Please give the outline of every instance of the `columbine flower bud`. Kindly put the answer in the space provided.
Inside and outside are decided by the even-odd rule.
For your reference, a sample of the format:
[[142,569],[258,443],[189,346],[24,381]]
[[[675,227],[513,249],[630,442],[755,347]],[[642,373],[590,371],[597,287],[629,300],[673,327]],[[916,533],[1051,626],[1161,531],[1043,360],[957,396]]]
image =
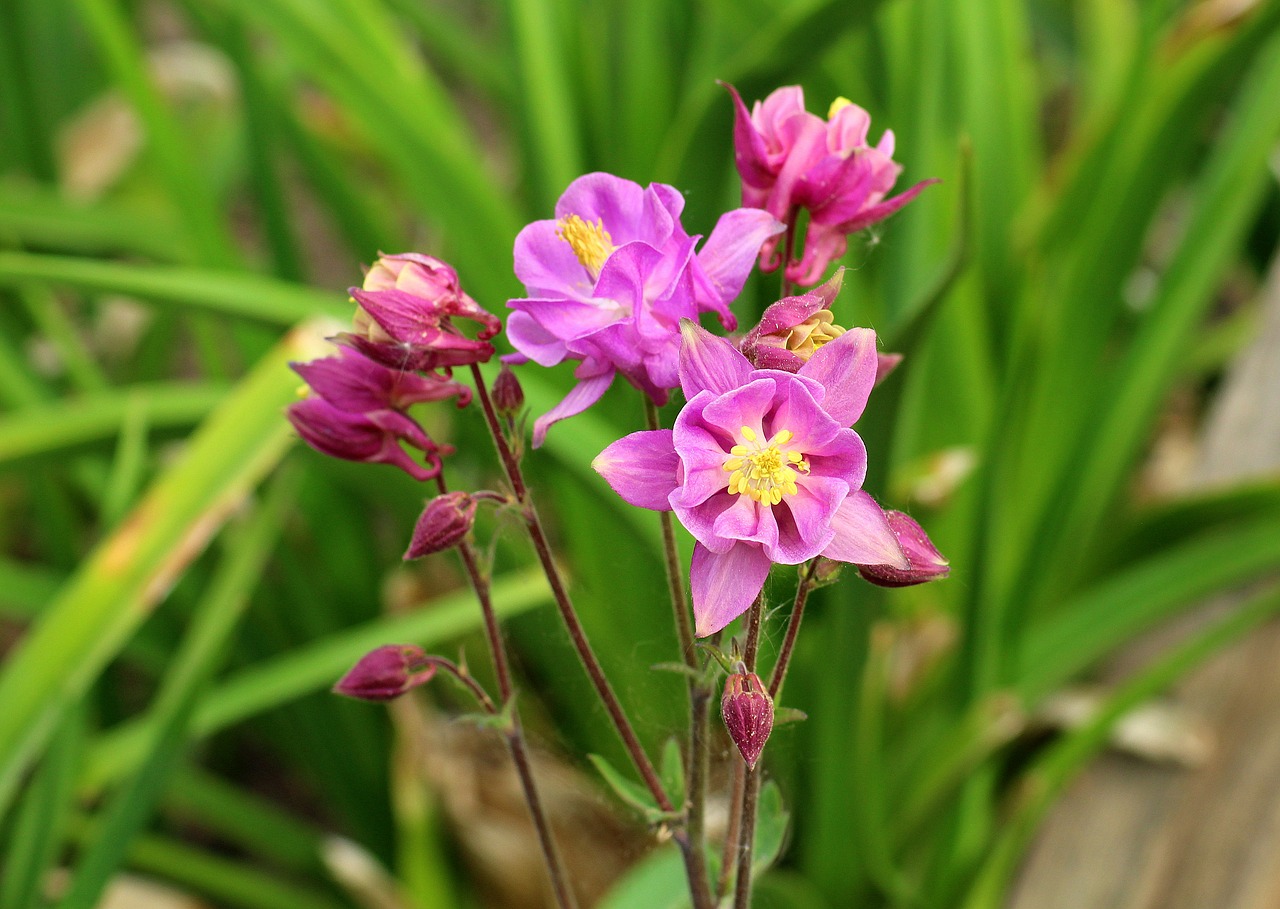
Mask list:
[[811,292],[782,299],[767,308],[759,324],[748,333],[741,343],[741,351],[756,368],[778,369],[794,373],[823,345],[845,333],[846,329],[834,323],[830,307],[841,287],[843,272],[840,268],[832,278]]
[[450,548],[462,540],[470,530],[473,525],[478,502],[466,492],[449,492],[436,497],[428,501],[415,526],[410,544],[403,557],[407,561]]
[[[336,340],[393,369],[421,371],[484,362],[495,353],[489,341],[501,329],[501,322],[461,290],[454,268],[433,257],[413,253],[382,256],[368,272],[363,288],[350,288],[349,292],[359,305],[352,332],[339,335]],[[480,327],[474,339],[461,334],[452,321],[459,318],[477,322]]]
[[501,416],[511,418],[517,416],[524,406],[524,394],[521,386],[513,371],[504,363],[493,383],[492,390],[492,402],[497,412]]
[[365,413],[377,410],[404,410],[416,403],[444,400],[456,394],[460,408],[470,402],[472,392],[468,387],[437,373],[420,374],[393,369],[371,360],[349,348],[340,348],[337,356],[290,365],[320,397],[341,410],[356,413]]
[[771,732],[774,720],[774,702],[757,674],[743,671],[732,674],[727,679],[721,703],[724,722],[731,738],[749,767],[753,769]]
[[389,701],[430,680],[436,671],[435,665],[423,662],[426,656],[422,649],[414,645],[385,645],[366,654],[332,689],[336,694],[368,701]]
[[924,583],[946,577],[949,573],[949,561],[943,557],[917,522],[902,512],[886,509],[885,513],[891,528],[910,563],[910,568],[900,569],[885,565],[858,565],[859,574],[866,580],[878,586],[889,587],[903,587]]
[[[418,480],[432,479],[440,473],[440,449],[413,419],[397,411],[383,410],[360,413],[345,411],[320,398],[309,398],[289,405],[286,415],[302,439],[313,448],[324,454],[350,461],[393,464]],[[401,446],[402,440],[423,451],[428,462],[426,467],[411,459]]]

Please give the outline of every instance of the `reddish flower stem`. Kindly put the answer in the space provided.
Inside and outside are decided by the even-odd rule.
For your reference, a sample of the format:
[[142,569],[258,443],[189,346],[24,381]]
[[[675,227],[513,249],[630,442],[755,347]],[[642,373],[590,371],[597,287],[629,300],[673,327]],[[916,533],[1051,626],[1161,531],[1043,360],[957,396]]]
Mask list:
[[810,561],[806,567],[801,569],[794,602],[787,629],[769,684],[769,693],[775,704],[779,701],[781,691],[789,666],[809,593],[813,586],[812,582],[816,572],[817,559]]
[[[576,909],[577,905],[535,781],[519,714],[513,709],[511,715],[511,725],[504,733],[540,846],[557,906],[561,909]],[[511,703],[514,692],[506,649],[492,601],[489,579],[481,568],[470,539],[463,539],[457,547],[481,608],[490,653],[493,661],[503,708]],[[441,475],[436,481],[441,494],[448,492]]]
[[[710,883],[705,854],[705,823],[706,783],[709,772],[709,706],[713,692],[701,675],[695,647],[690,604],[683,580],[684,575],[676,542],[671,511],[659,512],[662,531],[665,571],[682,657],[691,674],[687,685],[690,704],[690,728],[686,770],[686,829],[689,845],[686,862],[691,887],[697,892],[695,905],[711,905]],[[661,426],[657,408],[647,395],[643,395],[647,429],[658,430]]]
[[746,765],[744,761],[738,760],[734,764],[730,802],[730,813],[727,825],[723,847],[721,867],[716,892],[717,905],[727,892],[731,872],[735,867],[735,855],[738,848],[742,806],[745,790],[745,779]]
[[[758,762],[755,768],[748,767],[742,762],[743,782],[737,841],[737,866],[734,909],[749,909],[751,900],[753,848],[761,773]],[[763,614],[764,593],[760,592],[748,613],[747,632],[743,660],[747,672],[755,672]]]
[[539,560],[549,583],[560,615],[580,660],[637,770],[661,811],[674,814],[675,808],[662,786],[655,768],[641,745],[635,732],[592,649],[552,556],[550,547],[517,460],[503,432],[478,365],[472,364],[471,369],[478,397],[505,472],[521,507],[522,516]]

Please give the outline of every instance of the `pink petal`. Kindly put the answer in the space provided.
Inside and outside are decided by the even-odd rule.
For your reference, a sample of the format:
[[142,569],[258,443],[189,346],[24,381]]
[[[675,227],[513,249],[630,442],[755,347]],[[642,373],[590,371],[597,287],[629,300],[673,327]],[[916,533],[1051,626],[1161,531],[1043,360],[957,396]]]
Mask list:
[[839,561],[862,565],[885,565],[901,569],[910,568],[910,563],[890,525],[885,513],[869,494],[862,490],[848,495],[838,508],[832,521],[835,537],[822,553],[825,557]]
[[750,273],[762,245],[766,240],[783,232],[786,226],[764,210],[754,208],[740,208],[722,215],[696,258],[706,281],[700,281],[698,288],[700,301],[709,305],[724,316],[728,316],[728,305],[737,297]]
[[825,387],[826,393],[821,406],[842,427],[850,426],[861,416],[876,379],[878,365],[876,351],[876,336],[873,330],[855,328],[819,348],[805,365],[800,368],[798,375],[815,379]]
[[740,386],[752,370],[751,364],[728,340],[710,334],[692,320],[681,320],[682,345],[679,360],[679,372],[681,384],[686,400],[690,400],[700,391],[709,390],[716,394],[722,394]]
[[603,373],[583,378],[578,383],[559,404],[535,421],[533,432],[533,445],[536,449],[543,444],[547,432],[551,425],[561,420],[582,412],[599,400],[613,380],[614,371],[610,368]]
[[697,636],[705,637],[721,629],[747,610],[761,590],[767,577],[771,563],[759,545],[739,543],[723,553],[713,553],[700,544],[695,544],[691,566],[691,584]]
[[626,502],[635,506],[660,511],[672,510],[667,498],[677,487],[677,470],[679,462],[673,445],[671,429],[633,433],[611,444],[593,460],[592,466]]
[[920,182],[904,192],[878,204],[865,209],[852,219],[839,225],[839,229],[845,233],[855,232],[890,216],[911,201],[926,187],[932,184],[940,182],[937,178],[931,178]]

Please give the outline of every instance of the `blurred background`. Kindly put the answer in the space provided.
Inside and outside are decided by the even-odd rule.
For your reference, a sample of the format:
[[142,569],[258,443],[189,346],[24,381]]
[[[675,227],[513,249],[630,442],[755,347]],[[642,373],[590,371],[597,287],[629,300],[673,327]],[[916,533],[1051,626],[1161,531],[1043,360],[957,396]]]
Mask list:
[[[399,909],[545,906],[538,855],[500,739],[457,718],[467,703],[447,684],[384,708],[337,699],[326,690],[366,649],[414,641],[490,675],[477,612],[451,554],[399,561],[425,492],[393,468],[331,462],[295,443],[281,413],[300,385],[285,363],[317,357],[352,310],[345,293],[379,252],[426,251],[454,263],[468,292],[493,313],[522,291],[511,270],[512,239],[577,176],[596,169],[684,191],[686,229],[704,235],[739,199],[727,81],[750,103],[782,85],[801,84],[815,113],[843,95],[872,113],[871,141],[892,128],[905,185],[941,177],[901,214],[851,240],[837,322],[875,327],[884,349],[906,355],[858,426],[871,454],[868,488],[884,505],[910,511],[953,562],[949,581],[895,592],[848,579],[821,592],[809,612],[785,700],[808,718],[777,728],[768,750],[759,907],[1003,907],[1036,832],[1064,790],[1100,753],[1117,747],[1136,776],[1218,781],[1184,825],[1218,807],[1254,766],[1228,762],[1187,715],[1154,699],[1280,609],[1280,488],[1275,467],[1275,341],[1260,343],[1280,225],[1280,3],[1243,0],[734,0],[474,0],[8,0],[0,5],[0,814],[0,909],[58,906]],[[476,530],[482,547],[494,539],[495,593],[515,650],[525,717],[556,826],[585,904],[621,909],[682,906],[677,853],[604,785],[585,755],[629,766],[567,644],[517,526],[487,517]],[[591,637],[652,754],[671,753],[685,716],[683,679],[660,666],[677,659],[654,516],[622,504],[588,467],[596,452],[643,422],[639,396],[622,386],[590,412],[559,426],[527,464]],[[1037,855],[1017,899],[1036,908],[1143,861],[1111,844],[1111,873],[1086,848],[1097,836]],[[497,487],[499,475],[477,414],[438,406],[420,414],[433,436],[457,446],[448,468],[453,488]],[[1277,680],[1254,674],[1197,701],[1204,717],[1235,704],[1235,723],[1264,729]],[[545,412],[573,384],[568,368],[519,372],[532,412]],[[1179,890],[1169,855],[1144,893],[1065,904],[1135,906]],[[1244,816],[1226,862],[1280,830],[1271,807]],[[777,296],[777,276],[754,275],[735,309],[744,328]],[[1131,830],[1130,844],[1158,834],[1162,819],[1101,829],[1073,814],[1048,829]],[[1246,410],[1205,436],[1228,388]],[[1179,631],[1135,650],[1132,641],[1177,617]],[[795,572],[778,571],[770,595],[785,603]],[[721,794],[729,753],[721,741],[713,783]],[[709,818],[713,840],[726,821],[722,796]],[[1248,586],[1206,614],[1207,597]],[[766,651],[781,639],[782,614],[767,629]]]

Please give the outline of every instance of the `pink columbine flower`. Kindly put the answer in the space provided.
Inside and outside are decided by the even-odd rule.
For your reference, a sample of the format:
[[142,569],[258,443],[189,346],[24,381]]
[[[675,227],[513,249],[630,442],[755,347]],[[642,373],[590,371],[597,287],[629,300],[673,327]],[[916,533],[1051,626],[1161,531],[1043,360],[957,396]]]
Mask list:
[[525,285],[528,297],[507,301],[513,311],[506,332],[518,353],[507,358],[512,362],[533,361],[544,367],[575,360],[578,385],[557,406],[534,422],[534,446],[540,445],[550,424],[581,412],[598,400],[619,373],[661,406],[676,385],[680,319],[714,311],[728,329],[737,326],[728,306],[741,290],[763,242],[784,228],[770,214],[750,207],[723,214],[701,250],[694,252],[699,237],[687,235],[679,220],[685,199],[674,187],[655,183],[647,187],[604,173],[592,173],[575,180],[557,202],[554,219],[534,222],[523,229],[514,243],[515,273]]
[[877,376],[875,333],[867,329],[851,329],[816,351],[795,373],[754,367],[731,343],[685,321],[678,367],[686,402],[672,430],[640,431],[611,444],[592,465],[628,503],[655,510],[672,510],[696,540],[690,573],[697,635],[712,635],[746,610],[762,588],[772,563],[798,564],[819,555],[851,564],[911,567],[881,508],[860,488],[866,473],[866,449],[850,425],[860,417]]
[[[351,297],[359,304],[354,331],[337,336],[337,341],[392,369],[422,371],[485,362],[495,353],[490,340],[501,330],[501,321],[483,309],[460,288],[456,271],[443,261],[427,255],[408,253],[382,256],[367,273],[363,288],[350,288]],[[475,339],[463,334],[454,323],[458,319],[472,321],[479,324]]]
[[[830,308],[841,287],[844,271],[842,267],[827,282],[804,294],[783,298],[766,309],[760,322],[743,337],[738,346],[753,366],[796,372],[820,347],[845,333],[846,329],[835,323]],[[885,354],[877,352],[877,384],[884,380],[902,360],[902,354]]]
[[761,266],[770,271],[784,263],[787,281],[806,286],[818,284],[830,263],[845,254],[848,235],[890,216],[936,179],[923,181],[897,196],[887,198],[902,168],[892,160],[895,136],[887,129],[876,147],[867,143],[871,116],[862,108],[840,97],[832,104],[827,121],[806,111],[801,86],[780,87],[748,111],[737,90],[727,85],[735,103],[735,159],[742,182],[743,204],[767,210],[782,222],[794,226],[800,208],[810,211],[802,259],[780,263],[776,237],[766,242],[761,253]]

